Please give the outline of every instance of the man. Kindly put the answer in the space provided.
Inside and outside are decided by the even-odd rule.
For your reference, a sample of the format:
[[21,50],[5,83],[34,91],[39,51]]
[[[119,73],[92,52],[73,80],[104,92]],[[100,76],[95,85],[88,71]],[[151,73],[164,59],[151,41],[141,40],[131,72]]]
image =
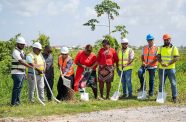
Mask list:
[[[26,58],[27,62],[31,65],[35,67],[35,72],[37,85],[38,91],[39,96],[40,100],[44,102],[45,101],[44,96],[44,80],[43,73],[45,69],[45,61],[41,53],[42,47],[40,43],[39,42],[35,42],[32,46],[33,48],[33,52],[29,53]],[[32,102],[34,102],[34,95],[35,85],[34,72],[32,68],[29,68],[28,71],[28,79],[29,95],[29,100]]]
[[30,66],[30,65],[26,63],[25,58],[25,54],[23,50],[25,46],[26,43],[24,38],[20,36],[19,36],[16,41],[17,45],[16,43],[16,48],[13,50],[12,57],[13,58],[12,63],[11,71],[13,82],[14,80],[13,86],[12,97],[11,104],[12,106],[19,105],[20,103],[20,96],[21,90],[23,83],[23,81],[25,77],[25,71],[26,67],[28,67],[32,68],[32,66]]
[[[159,75],[159,82],[160,80],[159,88],[159,92],[162,92],[162,82],[166,83],[165,82],[167,77],[167,75],[169,79],[171,84],[172,95],[172,99],[175,104],[177,101],[177,95],[176,80],[175,71],[176,73],[175,68],[175,63],[179,58],[179,53],[177,48],[171,44],[171,36],[169,34],[165,34],[163,35],[164,45],[159,48],[158,47],[158,52],[159,72],[158,71]],[[163,70],[164,72],[164,81],[163,81],[162,77],[163,79]]]
[[141,61],[142,59],[142,65],[138,71],[138,76],[140,80],[140,85],[141,85],[139,89],[138,90],[138,91],[142,91],[143,90],[144,78],[143,76],[146,71],[150,72],[149,73],[149,97],[153,96],[154,94],[154,83],[155,73],[157,66],[157,46],[154,45],[154,37],[150,34],[149,33],[146,37],[146,39],[148,43],[148,45],[144,46],[142,50]]
[[[52,52],[51,47],[47,45],[48,46],[45,46],[43,54],[44,60],[45,58],[46,66],[45,75],[48,82],[49,86],[51,89],[51,90],[53,89],[54,75],[53,59],[53,57],[51,53]],[[45,83],[47,94],[48,101],[51,101],[52,95],[46,83],[46,80]]]
[[[134,59],[134,51],[130,48],[128,46],[128,39],[125,38],[121,40],[121,44],[122,48],[118,50],[118,56],[119,60],[117,69],[118,71],[118,75],[122,78],[121,82],[122,81],[123,92],[123,96],[120,98],[127,98],[125,97],[131,98],[132,96],[132,84],[131,80],[132,70],[132,63]],[[121,72],[123,72],[123,75],[121,76]]]

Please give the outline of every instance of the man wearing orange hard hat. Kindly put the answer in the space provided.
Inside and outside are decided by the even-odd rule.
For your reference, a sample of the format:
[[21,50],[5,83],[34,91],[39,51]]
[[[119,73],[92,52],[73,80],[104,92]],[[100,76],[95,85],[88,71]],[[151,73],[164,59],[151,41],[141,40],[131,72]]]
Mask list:
[[[177,101],[177,93],[176,80],[175,71],[176,73],[175,68],[175,62],[178,61],[179,57],[179,52],[177,48],[178,47],[173,46],[171,42],[171,37],[169,34],[165,34],[163,35],[164,45],[159,47],[158,52],[158,59],[159,65],[158,63],[159,71],[159,82],[160,80],[159,88],[159,92],[162,92],[162,82],[164,82],[164,83],[164,85],[167,77],[167,75],[171,84],[172,96],[172,98],[173,102],[176,103]],[[162,80],[164,79],[164,81]]]

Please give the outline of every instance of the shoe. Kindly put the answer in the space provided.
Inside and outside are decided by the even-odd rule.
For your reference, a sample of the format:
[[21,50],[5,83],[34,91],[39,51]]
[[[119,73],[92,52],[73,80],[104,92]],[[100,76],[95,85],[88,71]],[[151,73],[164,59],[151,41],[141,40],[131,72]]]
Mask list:
[[126,98],[131,99],[135,97],[132,95],[130,95]]
[[121,96],[120,95],[119,99],[123,99],[127,98],[128,95],[125,94]]
[[99,97],[96,99],[101,100],[106,100],[102,97]]
[[177,103],[177,101],[176,97],[173,97],[173,102],[176,103]]
[[143,87],[139,87],[141,88],[137,89],[138,92],[143,90]]

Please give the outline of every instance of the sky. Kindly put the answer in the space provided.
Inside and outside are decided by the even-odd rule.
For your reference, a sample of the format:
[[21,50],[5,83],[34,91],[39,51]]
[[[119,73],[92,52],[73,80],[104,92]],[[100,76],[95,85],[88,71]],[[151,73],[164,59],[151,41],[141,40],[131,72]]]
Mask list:
[[[104,15],[98,18],[97,18],[96,13],[94,10],[95,5],[99,4],[103,0],[0,0],[0,40],[8,40],[16,35],[16,34],[21,33],[26,40],[28,44],[31,44],[31,40],[38,38],[39,34],[44,34],[50,37],[51,45],[60,45],[75,46],[79,45],[83,46],[87,44],[94,44],[98,39],[102,39],[103,35],[108,34],[108,28],[104,27],[98,26],[95,31],[91,31],[90,27],[84,26],[82,25],[90,19],[95,18],[100,21],[100,24],[108,24],[107,18]],[[127,39],[129,40],[129,44],[135,46],[139,46],[147,44],[146,39],[145,40],[147,34],[152,34],[155,38],[155,45],[162,45],[163,43],[162,38],[163,34],[168,33],[172,36],[172,43],[177,46],[186,46],[186,39],[185,41],[186,33],[186,0],[112,0],[115,2],[121,7],[119,11],[120,15],[116,17],[111,23],[112,28],[117,25],[125,25],[128,32]],[[112,34],[118,41],[120,43],[120,34]]]

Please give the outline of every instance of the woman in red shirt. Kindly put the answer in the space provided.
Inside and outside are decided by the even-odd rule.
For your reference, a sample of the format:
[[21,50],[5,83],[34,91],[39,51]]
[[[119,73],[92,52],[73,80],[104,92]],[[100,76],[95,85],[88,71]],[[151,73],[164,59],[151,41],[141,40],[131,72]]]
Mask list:
[[82,77],[84,71],[88,68],[88,69],[92,69],[91,75],[90,76],[87,82],[87,85],[91,87],[94,93],[94,97],[97,98],[97,85],[96,70],[96,66],[95,64],[97,59],[95,54],[92,51],[92,46],[90,45],[86,45],[85,50],[79,51],[75,58],[75,59],[74,63],[78,66],[76,72],[75,80],[74,89],[76,91],[78,91],[79,83]]
[[111,48],[110,45],[109,41],[107,40],[103,40],[102,42],[103,48],[100,49],[98,53],[97,59],[97,63],[99,64],[98,76],[99,82],[99,86],[101,98],[103,99],[103,92],[104,86],[104,82],[106,82],[106,88],[107,86],[106,94],[107,92],[106,96],[106,99],[109,99],[110,90],[111,86],[111,82],[113,81],[114,75],[114,64],[115,62],[117,66],[118,64],[118,56],[115,50],[116,49]]

